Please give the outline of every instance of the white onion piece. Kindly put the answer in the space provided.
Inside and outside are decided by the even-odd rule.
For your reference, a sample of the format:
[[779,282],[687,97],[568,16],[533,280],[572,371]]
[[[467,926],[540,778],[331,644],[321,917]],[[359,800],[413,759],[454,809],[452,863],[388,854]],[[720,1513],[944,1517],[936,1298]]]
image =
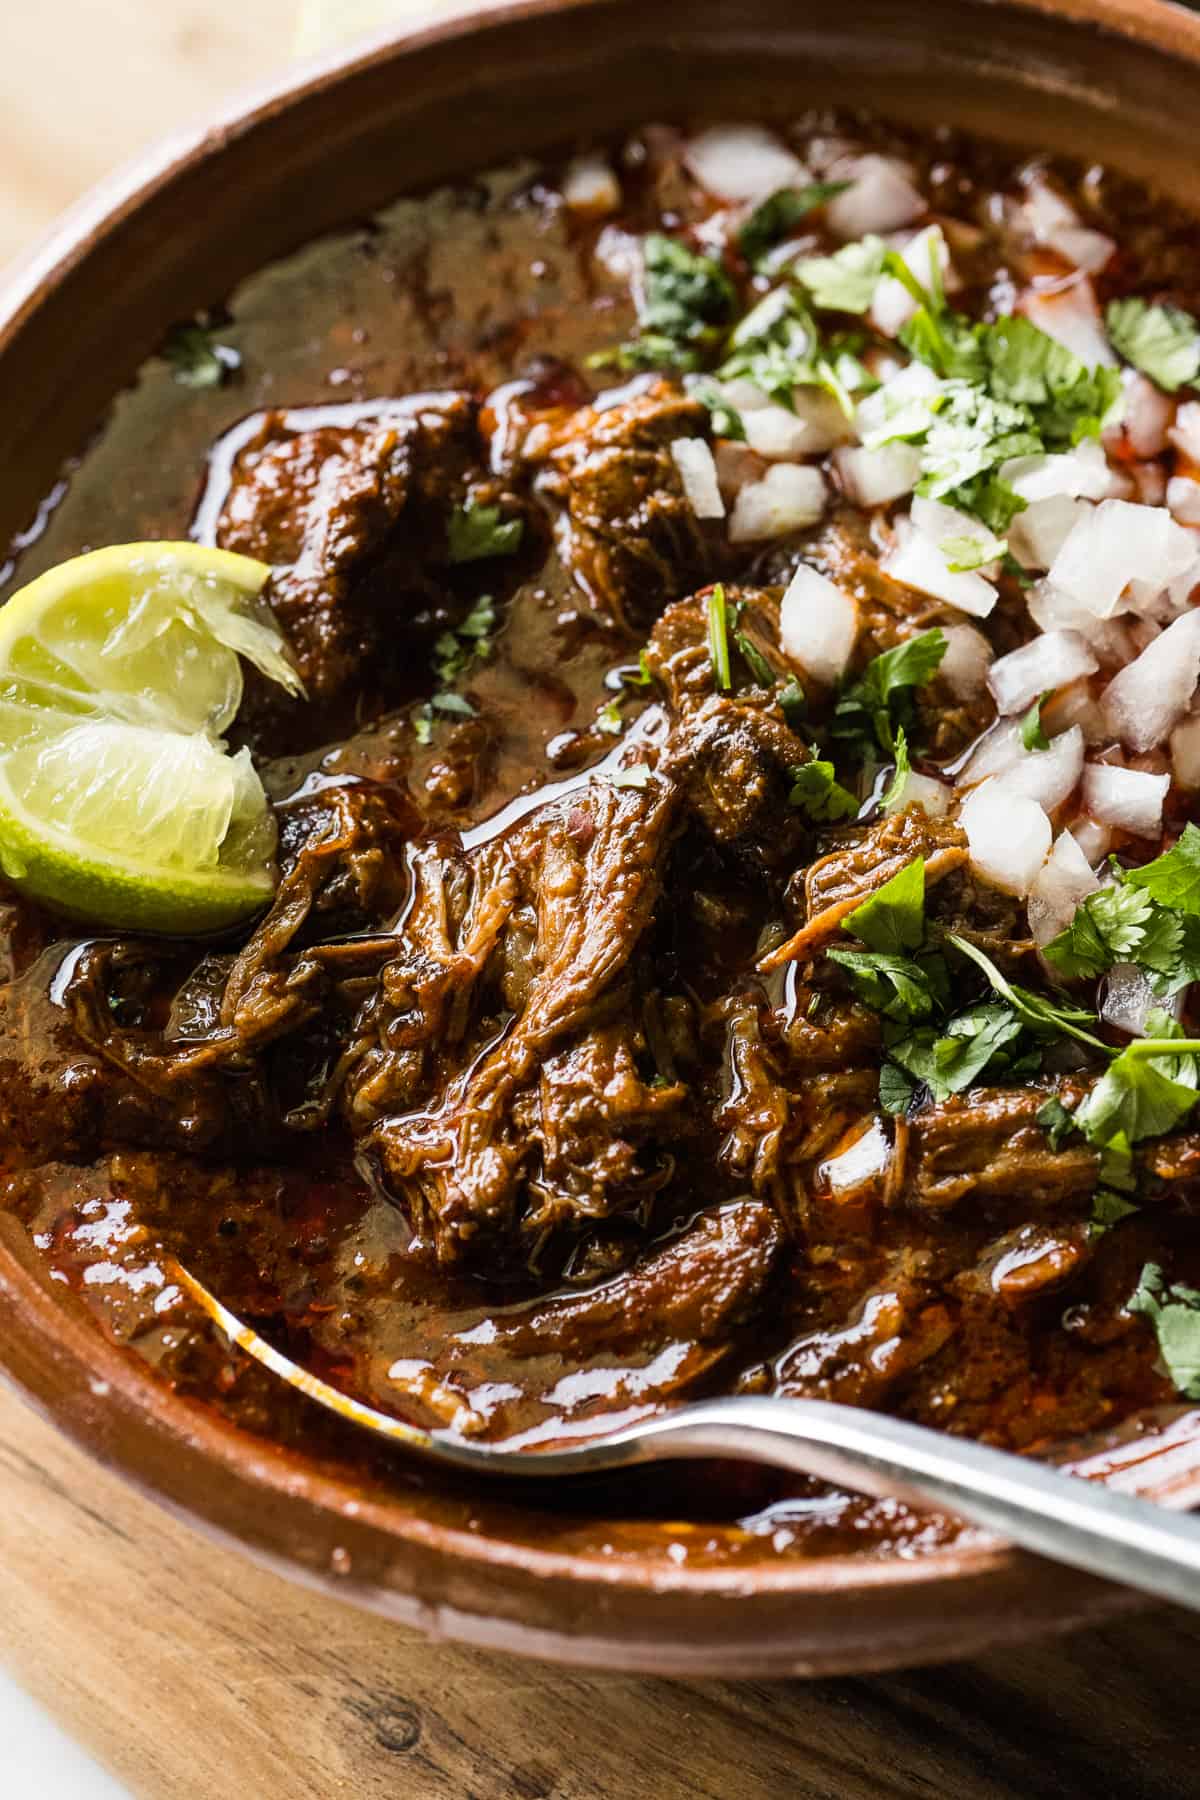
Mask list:
[[1184,614],[1151,642],[1136,659],[1121,669],[1100,697],[1104,721],[1113,736],[1140,753],[1162,744],[1189,708],[1200,676],[1200,610]]
[[[950,269],[949,251],[940,226],[932,225],[916,233],[900,251],[901,259],[922,287],[929,290],[935,259],[944,288]],[[881,334],[894,338],[917,311],[917,303],[902,282],[891,276],[885,276],[877,285],[869,312],[870,321]]]
[[830,686],[843,676],[852,654],[859,626],[855,600],[817,570],[802,562],[797,568],[783,596],[780,613],[780,639],[783,650],[801,669]]
[[827,223],[836,235],[847,240],[856,240],[872,233],[887,233],[913,223],[927,211],[927,203],[914,184],[905,163],[872,153],[835,164],[830,172],[833,179],[852,181],[852,186],[829,202],[826,211]]
[[720,491],[716,466],[712,450],[705,440],[698,438],[679,438],[670,444],[671,455],[679,472],[685,495],[696,517],[702,519],[724,518],[726,510]]
[[1103,269],[1117,249],[1114,240],[1100,232],[1083,226],[1073,208],[1044,181],[1036,180],[1030,184],[1021,210],[1025,225],[1036,242],[1054,250],[1075,267],[1093,273]]
[[883,1173],[889,1164],[891,1153],[891,1146],[880,1121],[876,1117],[867,1129],[846,1149],[824,1163],[821,1172],[831,1188],[839,1193],[859,1187]]
[[1171,443],[1192,462],[1200,464],[1200,401],[1188,401],[1178,407],[1174,423],[1168,434]]
[[761,541],[785,535],[816,523],[821,517],[826,501],[826,485],[819,469],[779,462],[769,468],[761,479],[746,484],[739,491],[729,526],[730,541],[736,543]]
[[1180,787],[1190,791],[1200,790],[1200,715],[1193,715],[1180,722],[1171,733],[1169,742],[1174,779]]
[[1119,500],[1105,500],[1077,521],[1049,570],[1050,585],[1083,613],[1104,621],[1122,609],[1122,596],[1132,583],[1131,604],[1154,597],[1195,560],[1195,543],[1164,509]]
[[741,414],[747,442],[751,448],[769,459],[788,460],[824,452],[845,441],[849,433],[849,424],[841,407],[831,394],[812,386],[795,389],[793,409],[769,401],[760,406],[743,409]]
[[977,572],[951,572],[941,551],[933,541],[914,529],[908,521],[899,521],[894,546],[881,563],[881,569],[894,580],[939,599],[975,617],[985,618],[994,608],[997,598],[996,589]]
[[1166,504],[1175,520],[1182,525],[1191,527],[1200,526],[1200,482],[1188,476],[1174,476],[1167,483],[1165,493]]
[[611,166],[604,157],[593,153],[576,157],[568,164],[564,178],[562,191],[565,204],[573,211],[594,215],[601,215],[619,210],[622,197],[620,184]]
[[1114,833],[1112,828],[1084,815],[1072,824],[1071,832],[1091,867],[1098,868],[1110,854],[1114,841]]
[[686,167],[704,189],[727,201],[756,201],[776,190],[805,182],[808,176],[801,161],[772,133],[757,125],[725,125],[708,128],[686,143],[683,154]]
[[1055,293],[1032,288],[1024,291],[1017,300],[1016,309],[1039,329],[1071,351],[1088,367],[1116,365],[1117,359],[1103,331],[1100,312],[1090,281],[1082,275],[1077,281]]
[[952,791],[944,782],[909,770],[899,792],[891,802],[882,809],[890,815],[915,806],[931,817],[942,817],[951,809]]
[[1098,1015],[1107,1023],[1133,1036],[1146,1037],[1146,1015],[1155,1010],[1162,1010],[1177,1019],[1182,1013],[1184,995],[1182,991],[1168,1000],[1156,995],[1145,973],[1136,963],[1115,964],[1108,972]]
[[1050,848],[1052,834],[1049,819],[1037,802],[1023,795],[1005,791],[1000,781],[987,781],[972,791],[961,807],[960,822],[967,837],[971,866],[983,877],[1004,890],[1023,898],[1030,890]]
[[850,499],[860,507],[871,508],[887,504],[912,491],[921,473],[921,453],[912,445],[897,443],[870,450],[855,446],[842,446],[834,450],[832,461],[839,480]]
[[[1166,472],[1158,461],[1137,462],[1129,468],[1134,490],[1131,496],[1144,505],[1164,505],[1167,501],[1168,484]],[[1191,521],[1181,518],[1179,522],[1186,524]]]
[[611,277],[627,282],[639,280],[644,272],[644,264],[641,238],[615,225],[609,224],[604,226],[597,239],[593,253],[595,259]]
[[1039,696],[1096,671],[1099,665],[1085,638],[1075,631],[1051,630],[992,663],[987,682],[1000,714],[1010,715],[1022,712]]
[[1090,510],[1088,501],[1059,495],[1032,503],[1010,523],[1008,541],[1011,552],[1024,568],[1045,570],[1051,567],[1075,525]]
[[1019,721],[1001,721],[997,722],[975,743],[957,775],[957,785],[961,788],[972,787],[990,778],[1002,775],[1016,764],[1026,752],[1023,746]]
[[859,436],[866,444],[876,434],[885,434],[889,425],[900,412],[915,402],[928,401],[941,392],[942,384],[932,370],[924,364],[914,361],[886,380],[880,387],[859,401],[856,407],[855,424]]
[[1039,454],[1010,459],[1000,466],[999,476],[1029,504],[1060,496],[1098,500],[1109,497],[1112,477],[1103,448],[1098,440],[1090,437],[1068,452],[1057,454]]
[[1083,777],[1083,802],[1088,812],[1100,823],[1120,828],[1135,835],[1157,837],[1161,832],[1163,803],[1170,784],[1170,775],[1159,775],[1094,762],[1085,767]]
[[733,499],[744,485],[760,478],[765,471],[763,462],[745,443],[728,440],[718,440],[714,447],[714,459],[720,491],[727,501]]
[[1175,413],[1175,402],[1141,372],[1128,369],[1123,372],[1124,404],[1121,419],[1105,429],[1104,438],[1107,443],[1127,442],[1140,460],[1160,456],[1167,446],[1169,432]]
[[993,658],[993,651],[988,641],[977,628],[967,625],[950,625],[943,627],[946,647],[938,672],[956,699],[967,700],[976,698],[985,689],[988,669]]
[[[945,546],[949,543],[970,546],[970,554],[965,560],[976,560],[984,556],[991,546],[994,535],[978,519],[940,501],[917,495],[912,502],[910,517],[917,531],[934,543],[948,562]],[[978,563],[979,572],[994,578],[998,572],[994,559]]]
[[1034,800],[1049,814],[1061,806],[1077,786],[1083,769],[1084,751],[1083,736],[1079,726],[1075,726],[1051,739],[1046,751],[1026,751],[1022,744],[1020,754],[1004,772],[996,777],[993,785],[1007,794],[1021,795]]
[[1117,248],[1115,240],[1103,233],[1085,226],[1064,226],[1046,238],[1046,244],[1076,268],[1089,274],[1099,273],[1109,263]]
[[1048,702],[1042,713],[1043,726],[1049,732],[1061,732],[1074,725],[1079,725],[1086,744],[1099,744],[1111,741],[1098,700],[1094,697],[1089,680],[1082,679],[1062,687]]
[[1066,831],[1060,834],[1031,888],[1028,900],[1028,916],[1031,933],[1039,946],[1044,946],[1070,923],[1079,904],[1099,888],[1099,883],[1082,849],[1074,836]]

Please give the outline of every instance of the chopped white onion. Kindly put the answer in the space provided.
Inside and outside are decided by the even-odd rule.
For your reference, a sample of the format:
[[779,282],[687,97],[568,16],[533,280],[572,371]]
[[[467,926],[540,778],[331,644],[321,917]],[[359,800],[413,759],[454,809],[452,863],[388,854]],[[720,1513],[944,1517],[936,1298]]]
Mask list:
[[[900,251],[900,257],[922,288],[930,289],[934,258],[944,287],[950,267],[949,251],[941,229],[935,223],[916,233]],[[869,313],[870,320],[878,332],[894,338],[917,311],[917,303],[905,285],[895,277],[885,276],[877,285]]]
[[1092,691],[1090,682],[1085,678],[1068,684],[1058,691],[1048,702],[1042,713],[1043,726],[1047,731],[1060,732],[1074,725],[1080,726],[1086,745],[1111,742],[1099,703]]
[[587,214],[600,215],[614,212],[620,207],[622,196],[619,180],[606,158],[591,152],[572,159],[565,172],[562,191],[565,203],[571,210]]
[[[855,425],[860,439],[871,448],[870,439],[877,434],[886,435],[888,428],[901,412],[920,402],[928,402],[941,393],[942,385],[937,376],[924,364],[914,361],[883,382],[881,386],[860,400],[856,406]],[[928,406],[922,410],[928,418]]]
[[1099,887],[1099,883],[1077,840],[1070,832],[1064,831],[1056,839],[1050,854],[1033,883],[1028,900],[1028,916],[1031,933],[1038,945],[1045,945],[1071,922],[1078,905]]
[[871,508],[884,505],[912,491],[921,473],[920,451],[910,444],[896,443],[870,450],[857,446],[842,446],[834,450],[832,461],[837,476],[850,499],[860,507]]
[[1175,520],[1182,525],[1191,527],[1200,526],[1200,482],[1188,476],[1174,476],[1167,483],[1165,493],[1166,504]]
[[1120,828],[1135,835],[1157,837],[1161,832],[1163,803],[1170,784],[1170,777],[1093,762],[1085,767],[1083,777],[1083,801],[1086,809],[1098,822]]
[[1071,825],[1071,833],[1093,870],[1100,866],[1109,855],[1114,839],[1112,828],[1084,815]]
[[1006,770],[995,778],[994,785],[1006,794],[1022,795],[1036,801],[1046,813],[1051,813],[1063,804],[1078,784],[1083,768],[1084,753],[1083,734],[1077,725],[1050,740],[1048,750],[1028,751],[1021,746],[1019,755]]
[[835,164],[830,172],[834,179],[851,181],[852,185],[827,203],[826,217],[831,230],[842,239],[857,240],[869,234],[891,232],[914,222],[927,212],[927,202],[911,180],[911,173],[905,163],[872,153]]
[[1115,366],[1117,359],[1103,331],[1100,312],[1090,281],[1082,274],[1077,281],[1058,291],[1048,291],[1032,288],[1025,290],[1018,299],[1016,309],[1039,329],[1071,351],[1088,367]]
[[724,518],[726,510],[719,486],[716,466],[712,450],[705,440],[698,438],[679,438],[670,444],[671,455],[679,472],[686,498],[698,519]]
[[1146,1037],[1146,1015],[1155,1010],[1162,1010],[1177,1019],[1182,1012],[1184,995],[1182,991],[1168,1000],[1157,995],[1144,971],[1135,963],[1115,964],[1108,972],[1098,1014],[1107,1023],[1133,1036]]
[[780,639],[783,650],[801,669],[820,681],[831,686],[844,674],[854,648],[859,625],[855,600],[817,570],[802,562],[797,568],[783,596],[780,613]]
[[952,801],[952,791],[945,783],[910,770],[896,796],[883,810],[890,815],[915,806],[931,817],[942,817],[949,811]]
[[910,522],[902,520],[897,525],[895,545],[881,563],[882,571],[898,582],[942,600],[964,612],[980,618],[988,616],[996,604],[997,594],[993,585],[976,572],[951,572],[938,545],[913,528]]
[[684,148],[684,161],[691,175],[709,192],[727,201],[756,201],[779,189],[803,183],[808,178],[802,162],[772,133],[758,125],[720,125],[709,128],[688,141]]
[[728,440],[718,440],[714,447],[714,459],[719,486],[723,497],[728,501],[735,497],[742,487],[752,481],[759,479],[765,471],[763,462],[745,443]]
[[1111,734],[1140,753],[1163,743],[1190,707],[1200,675],[1200,610],[1184,614],[1156,637],[1134,660],[1121,669],[1100,697],[1103,714]]
[[877,1117],[866,1130],[846,1149],[824,1163],[821,1172],[831,1188],[839,1193],[859,1187],[883,1173],[889,1164],[891,1153],[891,1146],[880,1121]]
[[1127,442],[1139,460],[1158,457],[1166,449],[1169,431],[1175,414],[1175,402],[1139,371],[1127,369],[1123,373],[1124,406],[1120,420],[1105,428],[1104,437],[1107,443]]
[[1020,721],[997,720],[974,744],[958,772],[957,785],[961,788],[973,787],[990,778],[1002,775],[1016,764],[1025,753],[1021,737]]
[[993,663],[988,678],[988,685],[1000,713],[1005,716],[1022,712],[1039,696],[1096,671],[1099,665],[1086,640],[1075,631],[1054,630],[1045,632]]
[[1036,801],[1018,793],[1006,792],[999,781],[988,780],[969,794],[960,811],[960,822],[967,837],[971,866],[982,876],[1004,890],[1023,898],[1030,890],[1050,848],[1052,834],[1049,819]]
[[1173,425],[1167,434],[1171,443],[1193,463],[1200,464],[1200,401],[1188,401],[1178,407]]
[[1106,266],[1117,248],[1114,240],[1100,232],[1083,226],[1071,206],[1040,178],[1030,183],[1021,209],[1026,227],[1036,242],[1055,251],[1075,267],[1094,274]]
[[644,268],[642,241],[638,236],[612,224],[604,226],[596,241],[593,253],[595,259],[609,275],[620,281],[636,281],[641,278]]
[[972,700],[983,692],[993,655],[989,642],[977,628],[967,625],[943,626],[946,648],[938,671],[957,700]]
[[1121,610],[1126,588],[1132,586],[1128,604],[1134,607],[1155,597],[1196,560],[1195,540],[1162,509],[1119,500],[1105,500],[1076,522],[1049,570],[1049,584],[1081,613],[1105,621]]
[[[1130,465],[1130,476],[1132,483],[1132,493],[1121,497],[1133,498],[1143,504],[1160,506],[1166,503],[1168,486],[1166,471],[1158,461],[1146,461]],[[1179,522],[1187,524],[1191,521],[1181,518]]]
[[1170,750],[1174,779],[1180,787],[1190,791],[1200,790],[1200,715],[1192,715],[1180,722],[1170,734]]
[[1088,501],[1058,495],[1032,503],[1012,520],[1008,532],[1008,541],[1011,552],[1024,568],[1045,570],[1051,567],[1075,525],[1090,509]]
[[755,542],[785,535],[816,523],[824,512],[827,486],[819,469],[787,463],[778,463],[771,466],[759,480],[748,483],[738,493],[730,523],[729,536],[732,543]]
[[[910,517],[917,531],[930,540],[939,548],[948,567],[951,560],[974,561],[979,572],[994,579],[999,571],[995,563],[994,534],[977,518],[940,501],[917,495],[912,502]],[[966,550],[966,557],[952,557],[947,550],[948,545]]]
[[849,434],[849,425],[844,412],[834,397],[823,390],[812,386],[795,389],[793,408],[770,402],[741,412],[746,441],[752,449],[770,460],[790,460],[827,451],[845,440]]
[[1061,496],[1099,500],[1109,496],[1112,477],[1103,448],[1097,439],[1088,438],[1068,452],[1056,454],[1039,454],[1010,459],[1000,466],[999,477],[1029,504]]

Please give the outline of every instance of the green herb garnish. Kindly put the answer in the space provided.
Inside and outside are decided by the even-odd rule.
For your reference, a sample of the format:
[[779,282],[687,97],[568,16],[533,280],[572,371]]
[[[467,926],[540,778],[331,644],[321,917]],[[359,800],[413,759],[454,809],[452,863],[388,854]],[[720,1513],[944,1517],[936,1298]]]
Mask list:
[[1181,1284],[1167,1284],[1160,1266],[1148,1263],[1142,1271],[1138,1286],[1127,1305],[1129,1311],[1146,1317],[1154,1327],[1162,1359],[1177,1389],[1189,1398],[1200,1398],[1200,1292]]
[[469,502],[451,512],[448,529],[448,556],[452,565],[514,554],[523,538],[524,522],[520,517],[503,521],[499,507]]
[[162,352],[176,382],[187,387],[199,390],[216,388],[224,384],[241,366],[241,354],[231,347],[217,341],[216,328],[195,321],[176,325],[167,335]]
[[815,759],[791,770],[792,784],[788,802],[815,822],[827,823],[853,816],[859,809],[858,799],[838,783],[832,762]]
[[788,235],[803,218],[847,189],[852,183],[845,181],[811,183],[799,189],[787,188],[777,190],[757,205],[743,223],[738,234],[739,248],[747,261],[753,265],[770,248]]
[[1049,750],[1050,742],[1042,724],[1041,710],[1049,694],[1043,693],[1029,708],[1022,718],[1020,725],[1020,733],[1022,744],[1027,752],[1043,752]]
[[1148,376],[1164,391],[1175,392],[1181,387],[1194,384],[1200,372],[1200,327],[1195,319],[1181,308],[1168,304],[1152,304],[1139,297],[1110,301],[1106,311],[1106,326],[1110,341],[1123,358]]
[[843,692],[836,705],[832,728],[835,737],[853,738],[895,755],[897,730],[911,730],[913,718],[912,691],[928,682],[939,666],[948,644],[944,633],[937,627],[912,637],[872,659],[858,679]]
[[728,629],[728,612],[724,587],[719,582],[707,596],[706,603],[709,655],[715,685],[720,692],[730,692],[732,681]]

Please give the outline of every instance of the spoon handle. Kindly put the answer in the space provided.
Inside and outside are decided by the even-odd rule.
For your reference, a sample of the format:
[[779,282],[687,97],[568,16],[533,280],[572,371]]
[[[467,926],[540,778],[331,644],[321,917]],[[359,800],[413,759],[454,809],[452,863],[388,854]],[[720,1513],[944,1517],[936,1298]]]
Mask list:
[[895,1496],[955,1513],[1045,1557],[1200,1610],[1200,1519],[1167,1510],[1155,1503],[1061,1471],[1049,1465],[858,1408],[828,1402],[747,1397],[698,1403],[570,1456],[573,1468],[594,1451],[623,1450],[625,1464],[705,1454],[760,1462],[815,1476],[852,1491]]

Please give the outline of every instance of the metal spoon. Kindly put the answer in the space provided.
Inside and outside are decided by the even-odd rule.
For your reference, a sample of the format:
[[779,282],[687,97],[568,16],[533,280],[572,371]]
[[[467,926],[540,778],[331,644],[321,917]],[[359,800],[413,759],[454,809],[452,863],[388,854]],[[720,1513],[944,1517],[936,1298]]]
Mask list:
[[338,1416],[449,1468],[482,1475],[539,1479],[598,1474],[676,1459],[712,1457],[766,1464],[826,1480],[841,1488],[956,1513],[1041,1556],[1200,1610],[1200,1520],[1026,1458],[849,1405],[797,1399],[741,1397],[700,1401],[564,1448],[539,1451],[498,1449],[415,1427],[352,1398],[295,1364],[239,1319],[177,1262],[172,1273],[230,1340],[282,1379]]

